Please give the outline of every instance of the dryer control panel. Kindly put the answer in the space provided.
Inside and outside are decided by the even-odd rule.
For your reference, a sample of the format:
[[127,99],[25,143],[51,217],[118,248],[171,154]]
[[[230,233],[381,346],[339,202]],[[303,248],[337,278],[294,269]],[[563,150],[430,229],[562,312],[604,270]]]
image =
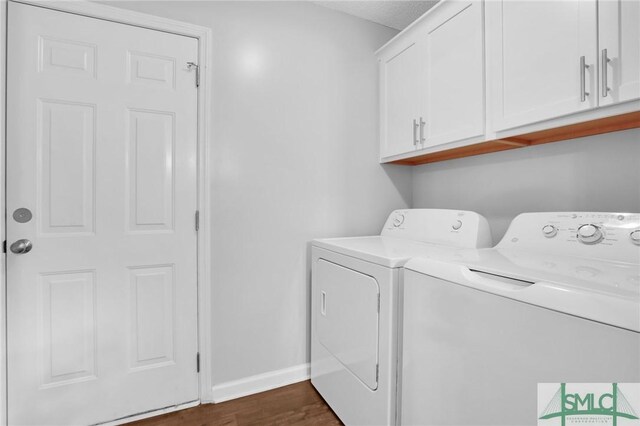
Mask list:
[[640,214],[634,213],[572,212],[552,212],[548,213],[524,213],[515,218],[497,248],[509,248],[528,249],[543,252],[611,260],[616,260],[632,263],[640,263]]
[[440,209],[407,209],[393,211],[388,218],[381,232],[381,236],[388,236],[444,245],[453,247],[468,248],[482,248],[492,246],[492,238],[487,220],[477,212]]

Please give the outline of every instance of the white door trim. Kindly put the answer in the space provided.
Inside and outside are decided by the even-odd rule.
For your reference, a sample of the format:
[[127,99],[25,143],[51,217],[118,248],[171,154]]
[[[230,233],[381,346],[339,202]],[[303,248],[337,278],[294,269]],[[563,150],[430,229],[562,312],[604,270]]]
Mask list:
[[[0,0],[0,214],[4,214],[6,207],[5,177],[6,169],[5,153],[6,149],[5,139],[6,135],[6,65],[7,23],[7,0]],[[4,426],[8,423],[7,412],[7,386],[6,317],[6,254],[0,253],[0,387],[0,425]],[[6,224],[5,217],[0,217],[0,243],[6,239]]]
[[[200,356],[199,392],[200,402],[210,402],[214,399],[212,395],[211,346],[211,271],[210,244],[211,240],[210,201],[210,184],[209,155],[212,138],[209,117],[211,113],[211,98],[212,32],[210,28],[95,3],[86,0],[61,2],[46,0],[0,0],[0,82],[0,164],[0,211],[5,213],[6,205],[5,180],[6,166],[5,152],[6,142],[6,77],[7,7],[8,1],[12,1],[95,18],[196,38],[198,42],[198,63],[200,67],[200,85],[198,89],[198,207],[200,214],[200,228],[198,234],[198,342]],[[0,425],[7,425],[6,295],[6,255],[0,257]],[[6,239],[6,218],[1,218],[0,223],[0,242]]]

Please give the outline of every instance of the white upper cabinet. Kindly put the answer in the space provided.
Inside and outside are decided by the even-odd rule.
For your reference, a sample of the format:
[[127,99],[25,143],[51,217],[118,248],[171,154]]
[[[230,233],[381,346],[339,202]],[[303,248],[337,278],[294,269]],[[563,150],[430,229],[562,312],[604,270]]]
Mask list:
[[426,22],[426,31],[421,37],[424,54],[426,58],[426,72],[422,78],[426,79],[426,90],[422,93],[423,99],[424,134],[426,139],[422,147],[429,147],[484,135],[484,73],[483,18],[482,3],[478,1],[449,1],[442,4],[430,17]]
[[493,129],[497,131],[512,128],[594,108],[598,105],[597,34],[597,6],[595,0],[541,1],[526,1],[496,0],[486,3],[487,43],[487,56],[490,73],[491,110]]
[[598,25],[600,57],[600,79],[599,102],[601,106],[623,102],[640,98],[640,0],[607,0],[598,2]]
[[379,52],[380,74],[381,158],[389,157],[469,138],[484,136],[484,49],[483,2],[475,0],[448,0],[436,7],[422,21],[415,24]]
[[380,68],[381,161],[403,164],[419,164],[531,145],[640,127],[640,0],[442,0],[377,52]]
[[403,43],[396,45],[394,49],[390,49],[385,56],[380,57],[380,73],[381,89],[380,93],[381,145],[381,153],[382,157],[410,152],[416,149],[419,143],[421,97],[420,97],[423,68],[423,56],[418,43],[414,40],[407,40]]

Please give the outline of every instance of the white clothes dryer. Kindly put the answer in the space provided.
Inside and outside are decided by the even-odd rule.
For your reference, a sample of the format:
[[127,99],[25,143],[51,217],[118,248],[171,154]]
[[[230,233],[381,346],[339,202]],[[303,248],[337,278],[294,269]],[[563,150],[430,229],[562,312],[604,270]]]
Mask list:
[[448,259],[454,251],[464,248],[491,246],[491,238],[487,220],[478,214],[466,211],[422,209],[392,211],[379,236],[314,240],[312,244],[312,315],[311,338],[311,382],[343,422],[348,425],[391,425],[396,423],[396,403],[398,286],[402,277],[401,267],[413,256]]

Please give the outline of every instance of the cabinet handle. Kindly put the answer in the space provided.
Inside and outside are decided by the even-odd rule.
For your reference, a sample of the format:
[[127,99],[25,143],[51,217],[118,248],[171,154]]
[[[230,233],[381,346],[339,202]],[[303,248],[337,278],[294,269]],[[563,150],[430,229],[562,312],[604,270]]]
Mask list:
[[420,117],[420,143],[424,144],[425,140],[426,140],[424,136],[424,130],[426,122],[424,121],[422,117]]
[[419,125],[415,119],[413,119],[413,142],[414,146],[418,144],[417,131]]
[[601,61],[602,59],[601,67],[602,83],[601,81],[602,87],[602,97],[607,97],[610,90],[608,86],[608,75],[607,77],[608,69],[608,64],[612,61],[608,58],[607,49],[602,49]]
[[586,97],[590,95],[586,90],[586,70],[590,67],[586,63],[585,56],[581,56],[580,59],[580,101],[585,103]]

